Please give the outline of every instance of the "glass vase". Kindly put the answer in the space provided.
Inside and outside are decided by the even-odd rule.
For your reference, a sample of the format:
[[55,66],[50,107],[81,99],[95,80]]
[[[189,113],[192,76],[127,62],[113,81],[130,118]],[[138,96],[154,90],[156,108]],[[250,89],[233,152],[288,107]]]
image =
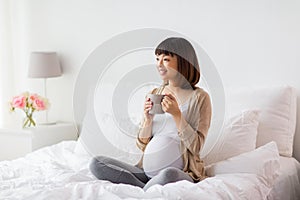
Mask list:
[[23,121],[23,126],[21,127],[25,128],[29,127],[36,126],[36,124],[32,116],[32,114],[30,115],[26,115],[26,116]]

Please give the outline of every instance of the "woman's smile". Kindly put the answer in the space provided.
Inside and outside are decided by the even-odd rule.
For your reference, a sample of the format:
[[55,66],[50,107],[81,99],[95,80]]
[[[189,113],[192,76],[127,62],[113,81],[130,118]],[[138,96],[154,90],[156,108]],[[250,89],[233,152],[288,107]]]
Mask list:
[[167,69],[159,68],[158,70],[161,76],[162,76],[166,75],[167,71]]

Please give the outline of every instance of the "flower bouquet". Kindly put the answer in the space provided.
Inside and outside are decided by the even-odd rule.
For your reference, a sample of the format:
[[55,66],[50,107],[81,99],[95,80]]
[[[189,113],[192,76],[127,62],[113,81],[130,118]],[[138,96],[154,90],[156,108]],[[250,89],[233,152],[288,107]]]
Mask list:
[[23,124],[23,128],[28,127],[34,126],[37,124],[36,123],[33,118],[33,113],[36,111],[42,111],[48,109],[49,106],[48,99],[45,98],[36,94],[32,94],[28,92],[23,93],[23,94],[13,97],[12,101],[10,103],[10,107],[11,111],[13,111],[17,108],[18,108],[24,111],[25,115],[26,115]]

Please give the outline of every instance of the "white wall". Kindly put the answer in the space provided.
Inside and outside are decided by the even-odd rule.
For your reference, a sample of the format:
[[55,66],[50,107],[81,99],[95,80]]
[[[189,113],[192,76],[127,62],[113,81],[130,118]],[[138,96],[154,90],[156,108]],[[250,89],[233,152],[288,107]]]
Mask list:
[[[7,97],[9,97],[13,94],[11,90],[14,86],[14,84],[12,80],[13,75],[12,66],[12,52],[11,33],[10,16],[9,1],[7,0],[4,0],[0,1],[0,34],[0,70],[0,125],[2,125],[9,122],[9,118],[7,116],[9,111],[8,110],[8,101]],[[12,87],[7,87],[10,86]]]
[[[13,27],[12,26],[14,50],[14,78],[16,86],[14,90],[17,93],[28,89],[42,93],[42,80],[31,80],[26,77],[27,70],[28,56],[31,51],[50,50],[56,51],[60,54],[64,72],[63,77],[48,80],[48,96],[53,104],[49,115],[50,119],[65,120],[69,121],[73,119],[72,106],[72,95],[74,82],[81,65],[93,49],[106,40],[119,33],[139,28],[152,27],[169,29],[179,32],[192,38],[202,46],[215,63],[225,86],[238,85],[246,86],[254,85],[289,84],[297,88],[300,93],[300,59],[299,55],[300,49],[300,1],[294,0],[230,0],[224,1],[220,0],[202,1],[197,0],[185,1],[181,0],[165,1],[158,0],[148,1],[130,0],[126,1],[106,0],[27,0],[21,1],[11,0]],[[300,112],[298,107],[298,117]]]

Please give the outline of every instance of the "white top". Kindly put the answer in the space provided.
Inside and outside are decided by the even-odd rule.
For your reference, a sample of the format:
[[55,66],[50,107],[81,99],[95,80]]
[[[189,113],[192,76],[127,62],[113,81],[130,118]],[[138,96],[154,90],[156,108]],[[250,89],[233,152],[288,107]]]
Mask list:
[[[175,167],[183,170],[183,163],[182,156],[180,150],[180,139],[178,135],[178,131],[174,120],[171,114],[166,113],[164,114],[157,114],[153,116],[152,133],[153,137],[146,147],[144,152],[143,163],[143,167],[145,172],[148,177],[152,177],[158,174],[159,171],[167,167]],[[188,106],[187,102],[179,107],[185,118]]]

